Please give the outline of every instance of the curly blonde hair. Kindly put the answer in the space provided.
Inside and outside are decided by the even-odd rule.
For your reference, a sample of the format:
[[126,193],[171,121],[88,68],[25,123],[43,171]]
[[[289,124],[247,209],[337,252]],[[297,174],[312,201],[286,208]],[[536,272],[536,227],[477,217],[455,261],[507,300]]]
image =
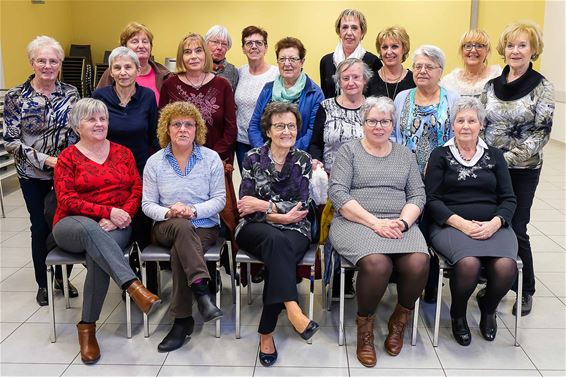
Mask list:
[[528,37],[530,46],[533,51],[533,55],[531,56],[531,60],[534,61],[542,54],[544,45],[543,38],[543,33],[540,26],[532,21],[528,20],[524,20],[506,26],[499,39],[496,49],[501,57],[505,58],[505,48],[508,42],[517,39],[521,33],[526,33]]
[[195,140],[196,143],[201,146],[205,144],[206,140],[207,127],[199,111],[192,103],[179,101],[180,102],[174,102],[167,105],[161,110],[157,128],[157,134],[161,148],[163,148],[170,143],[169,125],[173,119],[184,117],[193,119],[196,123]]

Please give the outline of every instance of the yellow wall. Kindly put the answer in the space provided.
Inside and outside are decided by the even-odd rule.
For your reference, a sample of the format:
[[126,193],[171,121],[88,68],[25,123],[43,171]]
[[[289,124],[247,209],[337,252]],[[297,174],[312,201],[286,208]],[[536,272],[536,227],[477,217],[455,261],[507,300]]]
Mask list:
[[[146,24],[155,34],[155,44],[153,54],[160,63],[167,57],[175,57],[178,42],[185,33],[192,31],[204,34],[212,24],[218,23],[227,26],[234,39],[234,45],[227,58],[238,67],[246,62],[239,46],[240,32],[243,27],[252,24],[260,25],[269,31],[270,50],[268,54],[268,62],[275,63],[273,47],[278,39],[288,35],[300,38],[307,47],[306,72],[318,82],[318,63],[321,56],[334,50],[337,40],[333,24],[340,11],[348,7],[359,9],[366,15],[368,22],[368,32],[363,44],[367,50],[375,52],[375,37],[382,28],[396,24],[404,25],[410,34],[412,49],[424,43],[436,44],[444,50],[447,56],[447,71],[461,64],[457,52],[457,43],[461,34],[468,29],[471,0],[433,1],[363,1],[336,2],[326,1],[147,1],[141,0],[135,1],[47,0],[45,5],[31,5],[29,0],[16,1],[1,0],[1,34],[6,86],[10,87],[22,82],[30,72],[25,55],[25,46],[35,35],[46,34],[56,37],[66,50],[70,43],[91,44],[94,62],[101,62],[104,50],[110,50],[118,44],[119,33],[126,23],[135,20]],[[542,25],[544,17],[544,1],[502,1],[480,0],[479,13],[479,26],[485,28],[495,42],[502,28],[508,23],[518,19],[530,18]],[[495,53],[490,61],[502,63]]]
[[32,70],[27,60],[26,47],[29,42],[38,35],[49,35],[58,40],[67,52],[68,47],[73,39],[71,19],[71,3],[67,1],[58,1],[48,0],[42,5],[34,5],[28,0],[0,0],[0,27],[5,83],[7,88],[20,84],[31,74]]

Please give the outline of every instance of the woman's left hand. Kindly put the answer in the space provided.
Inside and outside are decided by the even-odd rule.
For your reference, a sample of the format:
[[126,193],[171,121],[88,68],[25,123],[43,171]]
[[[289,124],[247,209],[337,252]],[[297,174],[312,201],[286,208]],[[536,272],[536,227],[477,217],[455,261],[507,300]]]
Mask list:
[[266,201],[257,198],[252,196],[244,196],[237,202],[237,206],[240,216],[246,216],[256,212],[266,212],[268,204]]
[[101,228],[105,231],[109,232],[118,228],[117,227],[110,219],[105,219],[103,218],[98,222]]
[[501,222],[499,218],[495,218],[489,221],[480,221],[472,220],[473,224],[474,223],[480,226],[471,232],[469,236],[474,239],[478,240],[482,240],[489,239],[501,226]]

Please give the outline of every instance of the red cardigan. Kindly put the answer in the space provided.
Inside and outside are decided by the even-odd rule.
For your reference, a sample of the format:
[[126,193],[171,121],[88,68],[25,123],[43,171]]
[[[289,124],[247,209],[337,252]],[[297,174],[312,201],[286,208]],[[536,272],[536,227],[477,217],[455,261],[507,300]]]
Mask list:
[[142,183],[132,154],[129,149],[118,144],[110,142],[110,150],[107,159],[103,164],[99,164],[89,159],[78,150],[74,145],[67,148],[60,154],[54,172],[54,184],[57,200],[57,208],[53,222],[54,226],[63,217],[74,215],[86,216],[97,221],[103,218],[109,218],[112,207],[123,209],[133,218],[140,205],[142,194]]

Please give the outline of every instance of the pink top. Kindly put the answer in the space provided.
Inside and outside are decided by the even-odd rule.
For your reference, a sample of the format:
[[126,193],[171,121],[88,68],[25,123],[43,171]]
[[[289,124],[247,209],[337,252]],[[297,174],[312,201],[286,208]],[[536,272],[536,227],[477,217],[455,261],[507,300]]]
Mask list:
[[136,79],[136,82],[141,86],[142,86],[146,87],[150,89],[154,92],[156,99],[158,105],[159,103],[159,91],[156,86],[156,74],[154,69],[150,66],[150,70],[148,74],[144,75],[140,74]]

